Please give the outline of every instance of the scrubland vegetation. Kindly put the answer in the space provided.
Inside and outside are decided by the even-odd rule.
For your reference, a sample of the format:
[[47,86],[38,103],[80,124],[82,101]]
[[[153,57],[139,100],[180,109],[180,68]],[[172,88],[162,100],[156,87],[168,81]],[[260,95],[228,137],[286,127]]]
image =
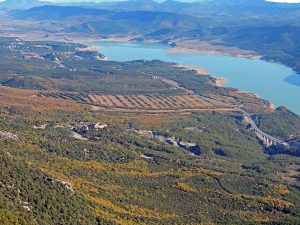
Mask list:
[[[36,43],[30,42],[20,45],[29,47],[30,51],[38,54],[38,58],[24,59],[24,52],[8,50],[7,46],[19,41],[8,39],[9,44],[2,42],[3,57],[8,66],[1,61],[1,79],[6,87],[1,87],[0,106],[0,220],[2,224],[242,224],[299,224],[300,210],[299,176],[297,172],[300,158],[285,153],[270,154],[247,126],[241,114],[235,111],[227,112],[218,112],[214,111],[159,114],[113,112],[92,110],[90,103],[81,101],[90,95],[101,96],[121,95],[144,96],[151,94],[177,99],[183,96],[185,90],[177,89],[159,80],[152,79],[153,75],[170,79],[192,90],[202,98],[225,102],[233,106],[242,104],[254,114],[260,127],[276,136],[286,139],[297,134],[299,117],[286,110],[280,109],[275,111],[269,107],[269,103],[254,96],[239,92],[233,89],[216,87],[211,77],[198,74],[194,71],[177,68],[173,64],[156,61],[147,62],[139,61],[122,63],[102,61],[94,58],[73,58],[76,46],[69,47],[62,43],[55,43],[55,50],[46,47],[46,54],[64,55],[59,62],[36,52]],[[151,131],[181,143],[194,143],[199,149],[198,154],[168,141],[141,135],[142,131]],[[285,125],[284,132],[276,132],[281,123]],[[54,46],[54,43],[39,43],[43,45]],[[54,98],[59,93],[66,98]],[[28,80],[26,74],[31,74],[32,79]],[[65,53],[65,47],[69,53],[67,59]],[[12,63],[16,63],[17,67],[12,67]],[[46,69],[37,71],[37,67]]]
[[[300,162],[298,158],[285,156],[271,157],[266,153],[252,132],[246,128],[235,113],[195,113],[188,115],[117,115],[95,112],[83,108],[75,110],[73,107],[60,109],[52,108],[50,100],[48,109],[41,110],[37,102],[26,103],[26,107],[20,106],[1,106],[1,117],[0,130],[16,134],[20,140],[11,140],[1,137],[1,219],[5,225],[17,221],[21,224],[74,224],[74,220],[81,224],[162,224],[180,224],[205,222],[215,224],[240,223],[241,219],[247,224],[259,224],[266,222],[286,220],[296,224],[299,216],[298,181],[288,184],[277,176],[277,171],[285,171],[286,165]],[[170,137],[174,136],[184,141],[196,142],[201,147],[201,156],[195,156],[180,148],[153,139],[143,138],[129,130],[134,129],[156,130]],[[100,122],[109,125],[102,129],[85,129],[81,121],[92,123]],[[71,137],[69,125],[74,127],[88,140],[79,140]],[[201,133],[183,129],[190,126],[205,127]],[[47,124],[45,128],[37,128],[42,124]],[[146,160],[142,155],[152,156]]]

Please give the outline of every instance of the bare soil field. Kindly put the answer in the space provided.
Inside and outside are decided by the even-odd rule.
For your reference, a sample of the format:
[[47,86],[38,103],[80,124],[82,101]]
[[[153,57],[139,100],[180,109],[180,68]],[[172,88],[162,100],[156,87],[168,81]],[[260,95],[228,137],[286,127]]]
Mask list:
[[36,97],[45,98],[52,98],[64,100],[71,100],[73,101],[91,105],[93,110],[128,112],[158,113],[179,112],[187,112],[200,111],[207,110],[234,111],[234,106],[226,105],[218,96],[209,98],[191,94],[179,95],[147,94],[149,95],[91,95],[85,96],[75,93],[61,93],[59,92],[47,93],[38,93]]
[[120,110],[126,110],[130,109],[141,110],[147,110],[151,111],[156,110],[186,110],[205,109],[209,109],[222,108],[221,104],[219,105],[214,102],[210,102],[210,101],[199,96],[193,95],[177,95],[179,96],[151,94],[153,95],[89,95],[88,98],[90,101],[90,103],[100,106],[103,108],[112,108]]

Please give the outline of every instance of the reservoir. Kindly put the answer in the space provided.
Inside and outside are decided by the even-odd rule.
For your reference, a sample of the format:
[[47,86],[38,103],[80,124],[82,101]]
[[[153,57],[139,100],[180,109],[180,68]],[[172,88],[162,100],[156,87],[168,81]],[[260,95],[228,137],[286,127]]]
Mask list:
[[292,111],[300,115],[300,76],[289,67],[276,63],[268,62],[257,59],[249,59],[220,55],[191,54],[185,53],[167,53],[166,50],[170,48],[167,44],[136,42],[93,42],[92,45],[102,46],[100,52],[106,56],[109,60],[118,61],[145,60],[159,60],[177,63],[182,65],[195,66],[199,66],[205,68],[213,77],[223,77],[228,79],[228,82],[223,85],[226,87],[233,87],[246,92],[258,94],[262,98],[271,101],[276,107],[284,105]]

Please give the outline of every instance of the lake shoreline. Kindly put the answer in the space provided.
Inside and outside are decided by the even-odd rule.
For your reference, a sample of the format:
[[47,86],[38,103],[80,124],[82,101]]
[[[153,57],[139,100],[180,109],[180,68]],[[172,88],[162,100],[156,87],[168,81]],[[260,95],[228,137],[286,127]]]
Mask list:
[[[262,59],[229,56],[225,54],[188,54],[184,53],[174,54],[168,54],[166,51],[170,45],[170,44],[159,42],[149,42],[135,41],[132,40],[124,42],[124,44],[116,39],[112,42],[102,39],[95,42],[84,44],[91,45],[99,45],[104,47],[105,51],[100,53],[108,56],[109,60],[119,61],[148,60],[153,60],[155,59],[163,61],[176,63],[178,67],[180,67],[191,70],[195,70],[198,74],[211,76],[214,85],[220,87],[233,88],[242,92],[260,96],[260,99],[265,99],[272,103],[278,107],[283,105],[300,115],[300,108],[291,100],[295,99],[295,92],[297,95],[299,90],[291,90],[294,92],[289,95],[290,89],[294,88],[286,85],[288,84],[282,80],[286,74],[290,74],[292,69],[282,64],[266,61]],[[265,86],[272,80],[273,85],[281,87],[280,91],[287,90],[284,95],[278,95],[271,90],[267,91],[272,85]],[[128,56],[124,54],[127,50],[133,53]],[[256,83],[253,80],[253,75],[257,76]],[[115,51],[123,52],[121,55]],[[149,55],[147,50],[147,49],[151,50]],[[241,81],[241,75],[244,77]],[[109,49],[113,49],[111,53]],[[239,65],[237,69],[235,65]],[[154,47],[150,46],[153,43]]]
[[[213,78],[214,80],[214,85],[218,87],[223,87],[225,83],[229,83],[229,79],[225,77],[213,76],[215,75],[210,74],[208,70],[207,69],[200,66],[194,66],[184,65],[176,63],[176,67],[188,70],[194,70],[196,71],[198,75],[207,75]],[[113,42],[120,43],[124,42],[133,43],[139,43],[139,42],[143,43],[143,41],[133,41],[131,39],[127,38],[111,38],[107,39],[99,39],[95,42]],[[99,51],[108,47],[105,46],[97,45],[94,44],[92,45],[88,43],[84,42],[82,43],[88,46],[86,49],[94,50]],[[170,49],[169,49],[164,50],[168,53],[176,54],[179,53],[191,53],[190,49],[186,49],[186,52],[170,52],[171,47]],[[162,42],[155,40],[144,41],[146,43],[153,43],[166,44]],[[200,53],[196,50],[193,54],[202,54],[204,53]],[[212,55],[221,55],[217,53],[213,54],[212,52]]]
[[214,80],[214,82],[215,86],[219,87],[223,87],[224,85],[225,84],[229,82],[229,79],[224,77],[218,77],[210,74],[207,69],[204,68],[199,66],[190,66],[178,64],[176,64],[175,67],[187,70],[192,70],[196,71],[198,75],[203,76],[203,75],[212,77]]
[[174,40],[169,42],[169,46],[170,44],[171,48],[166,49],[166,52],[172,54],[195,54],[216,55],[220,55],[236,57],[242,58],[253,59],[260,59],[264,56],[262,56],[255,51],[242,49],[235,47],[230,47],[223,45],[222,46],[222,42],[211,43],[207,41],[198,40],[192,39],[176,39]]
[[171,47],[173,48],[166,49],[165,52],[171,54],[194,54],[213,55],[220,55],[236,57],[240,58],[255,59],[261,59],[262,57],[263,56],[255,55],[251,55],[235,54],[224,51],[207,50],[203,49],[204,50],[196,49],[187,48],[177,47]]
[[[188,46],[180,45],[181,41],[175,40],[167,43],[160,40],[152,39],[140,41],[134,40],[137,38],[131,37],[111,37],[109,38],[101,38],[89,39],[88,42],[112,42],[120,43],[124,42],[133,43],[155,43],[167,45],[170,47],[166,49],[165,48],[165,52],[169,54],[192,54],[215,55],[219,55],[236,57],[240,58],[255,59],[261,59],[264,57],[254,52],[249,50],[245,50],[234,47],[228,47],[220,45],[214,45],[204,41],[189,40],[188,42],[184,42],[194,46],[192,48]],[[87,42],[81,42],[86,44]],[[199,48],[195,48],[196,45]],[[76,41],[75,39],[71,41]],[[193,43],[196,41],[198,43]],[[174,45],[174,47],[171,46]]]
[[[137,43],[141,42],[148,43],[154,43],[165,44],[171,47],[165,50],[168,54],[193,54],[216,55],[232,56],[235,57],[253,59],[261,59],[265,57],[252,51],[239,49],[235,47],[229,47],[218,45],[211,44],[205,41],[200,41],[192,39],[191,40],[173,40],[168,43],[161,40],[153,39],[147,39],[139,41],[140,36],[118,36],[104,37],[100,35],[96,36],[72,34],[64,33],[46,36],[46,41],[56,41],[76,43],[84,44],[89,46],[91,45],[86,43],[97,42],[111,42],[122,43],[120,42]],[[26,34],[10,35],[2,35],[5,37],[17,36],[24,40],[29,41],[45,41],[45,33],[34,33],[36,34],[24,35]],[[184,46],[188,43],[194,47],[186,46]],[[195,46],[199,46],[202,49],[195,48]],[[172,45],[176,45],[173,48]],[[198,43],[195,45],[194,42]],[[185,41],[184,44],[181,43]]]

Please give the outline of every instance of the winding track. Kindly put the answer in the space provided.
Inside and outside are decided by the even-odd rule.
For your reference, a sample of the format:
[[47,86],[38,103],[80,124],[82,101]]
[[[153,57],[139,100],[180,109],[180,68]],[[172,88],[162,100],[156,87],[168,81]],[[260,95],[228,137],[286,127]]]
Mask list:
[[240,108],[236,108],[237,111],[239,111],[245,116],[249,119],[251,127],[255,132],[259,134],[266,139],[267,139],[271,142],[276,145],[283,145],[287,146],[289,144],[272,136],[266,133],[259,128],[257,126],[253,120],[252,119],[250,114],[246,111]]
[[225,107],[236,107],[232,110],[242,113],[245,117],[247,117],[250,122],[251,127],[257,135],[258,136],[262,137],[262,138],[269,146],[272,145],[279,145],[288,146],[290,145],[286,142],[282,140],[276,138],[266,133],[259,128],[257,126],[251,117],[250,113],[249,113],[240,107],[242,106],[235,106],[222,102],[220,102],[214,99],[208,98],[210,97],[202,96],[197,94],[192,90],[186,88],[180,84],[175,81],[164,78],[157,76],[155,76],[155,78],[160,80],[163,82],[173,86],[181,90],[184,90],[186,93],[198,96],[210,101],[214,101],[219,103],[217,104],[220,104]]

